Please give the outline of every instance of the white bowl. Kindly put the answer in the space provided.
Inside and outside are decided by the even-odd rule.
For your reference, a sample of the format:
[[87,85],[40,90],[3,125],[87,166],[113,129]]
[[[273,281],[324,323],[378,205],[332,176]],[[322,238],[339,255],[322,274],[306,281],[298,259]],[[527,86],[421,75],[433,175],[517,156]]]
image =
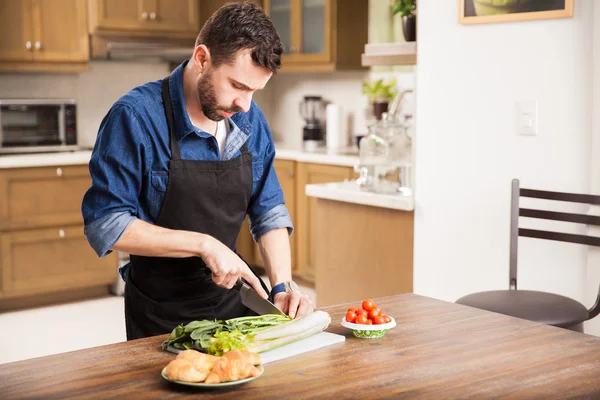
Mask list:
[[384,324],[375,324],[371,325],[351,323],[346,321],[344,316],[341,321],[341,325],[352,330],[354,336],[362,338],[378,338],[383,337],[386,332],[390,329],[396,326],[396,322],[394,318],[390,316],[391,322]]

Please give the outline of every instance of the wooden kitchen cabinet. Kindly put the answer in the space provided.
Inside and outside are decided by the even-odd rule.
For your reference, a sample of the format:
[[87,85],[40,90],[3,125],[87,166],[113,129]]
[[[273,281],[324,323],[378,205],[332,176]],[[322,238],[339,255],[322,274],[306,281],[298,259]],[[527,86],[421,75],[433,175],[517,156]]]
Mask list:
[[[295,224],[296,194],[297,187],[296,186],[296,162],[291,160],[282,160],[276,159],[274,163],[274,168],[284,195],[285,203],[291,218],[293,224]],[[296,257],[296,234],[289,235],[291,254],[292,272],[295,272],[297,266]],[[263,263],[258,245],[254,242],[254,264],[263,268]]]
[[299,249],[297,259],[297,275],[309,282],[315,283],[315,261],[317,237],[315,228],[316,226],[316,199],[305,195],[305,186],[308,184],[318,184],[334,182],[342,182],[353,177],[353,168],[349,167],[307,163],[297,163],[296,198],[297,196],[296,208],[297,248]]
[[29,296],[55,291],[78,289],[84,287],[113,284],[116,277],[115,271],[116,265],[114,257],[107,257],[99,259],[88,243],[84,235],[82,225],[60,225],[56,227],[16,231],[0,235],[2,280],[2,297]]
[[32,45],[32,5],[30,1],[0,0],[0,32],[0,61],[29,61],[33,59]]
[[[305,195],[305,188],[306,184],[315,184],[335,182],[341,182],[355,177],[352,167],[336,166],[320,164],[298,162],[291,160],[284,160],[276,159],[274,165],[284,196],[287,208],[295,228],[294,232],[290,237],[290,242],[292,261],[292,271],[294,276],[310,284],[315,282],[315,253],[317,238],[315,229],[316,223],[316,199]],[[263,264],[258,246],[253,240],[249,232],[247,218],[242,227],[236,244],[239,253],[249,264],[263,268]]]
[[163,34],[169,32],[187,33],[191,36],[196,36],[200,29],[198,5],[198,0],[91,0],[91,23],[93,31],[120,31],[144,33],[159,33]]
[[50,167],[0,169],[0,310],[10,309],[92,297],[109,294],[109,285],[116,281],[117,256],[116,251],[100,259],[85,239],[81,207],[83,197],[91,183],[87,164]]
[[83,195],[92,182],[86,165],[77,165],[75,166],[66,166],[34,168],[20,168],[0,170],[0,230],[4,231],[9,230],[35,228],[61,225],[66,224],[83,224],[81,205]]
[[0,71],[83,71],[87,69],[87,62],[89,58],[89,43],[87,31],[87,2],[79,0],[0,0],[0,34],[2,38],[0,42]]
[[329,71],[341,69],[361,69],[361,56],[364,46],[368,40],[368,0],[264,0],[265,11],[269,14],[284,44],[283,66],[282,71],[286,72],[307,71]]

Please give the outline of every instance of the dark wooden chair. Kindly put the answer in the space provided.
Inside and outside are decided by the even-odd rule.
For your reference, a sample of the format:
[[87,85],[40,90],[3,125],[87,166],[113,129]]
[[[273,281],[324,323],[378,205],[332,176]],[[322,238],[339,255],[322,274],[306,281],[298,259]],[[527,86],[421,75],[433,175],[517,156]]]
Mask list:
[[600,216],[549,211],[519,207],[519,198],[524,197],[569,202],[600,205],[600,196],[525,189],[520,188],[519,181],[515,179],[512,183],[511,217],[510,238],[510,260],[509,289],[474,293],[458,299],[456,303],[507,315],[581,332],[583,332],[583,322],[596,317],[600,312],[600,290],[594,305],[589,310],[581,303],[565,296],[540,291],[522,290],[517,290],[517,253],[519,236],[595,246],[600,246],[600,238],[592,236],[519,228],[519,217],[525,217],[600,226]]

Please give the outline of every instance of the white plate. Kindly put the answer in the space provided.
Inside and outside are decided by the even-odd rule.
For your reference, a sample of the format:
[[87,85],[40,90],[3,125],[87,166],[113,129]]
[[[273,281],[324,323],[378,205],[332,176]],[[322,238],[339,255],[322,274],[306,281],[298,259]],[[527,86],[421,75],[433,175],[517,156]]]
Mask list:
[[347,328],[355,330],[367,331],[382,330],[388,330],[396,326],[395,318],[391,317],[391,322],[384,324],[375,324],[371,325],[351,323],[346,321],[344,316],[341,321],[341,325]]
[[262,375],[264,371],[264,367],[261,365],[256,366],[259,371],[259,375],[240,380],[215,384],[197,383],[180,381],[172,380],[167,377],[165,373],[166,367],[162,369],[161,374],[164,379],[170,382],[183,385],[202,388],[220,388],[234,386],[243,384],[251,381],[256,379]]

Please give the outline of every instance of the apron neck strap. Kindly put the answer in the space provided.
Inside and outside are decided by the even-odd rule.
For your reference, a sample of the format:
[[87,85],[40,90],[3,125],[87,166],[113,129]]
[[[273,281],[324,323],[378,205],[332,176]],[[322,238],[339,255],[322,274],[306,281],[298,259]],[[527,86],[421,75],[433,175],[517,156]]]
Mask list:
[[169,77],[163,78],[162,87],[162,94],[163,104],[167,121],[168,128],[169,130],[170,144],[172,155],[172,159],[181,159],[180,150],[174,130],[174,124],[173,109],[170,95],[169,86]]

